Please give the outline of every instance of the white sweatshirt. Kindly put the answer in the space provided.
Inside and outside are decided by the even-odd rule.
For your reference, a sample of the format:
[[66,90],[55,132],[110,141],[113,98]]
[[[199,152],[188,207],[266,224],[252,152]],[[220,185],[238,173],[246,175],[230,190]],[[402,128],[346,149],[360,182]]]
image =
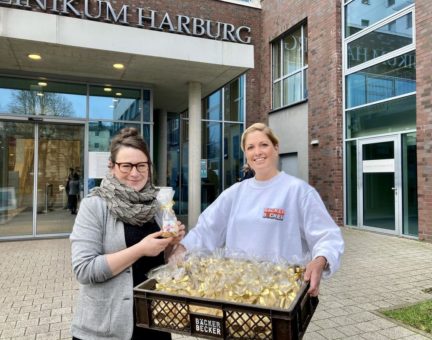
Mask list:
[[268,181],[259,181],[253,178],[235,184],[226,190],[201,214],[195,227],[191,229],[182,242],[188,251],[199,249],[207,249],[211,251],[217,248],[226,247],[227,249],[244,251],[252,256],[271,258],[282,257],[291,263],[306,264],[312,259],[318,256],[325,256],[330,268],[324,272],[324,278],[331,275],[340,267],[340,259],[344,249],[344,243],[340,229],[332,219],[315,189],[305,182],[282,172]]

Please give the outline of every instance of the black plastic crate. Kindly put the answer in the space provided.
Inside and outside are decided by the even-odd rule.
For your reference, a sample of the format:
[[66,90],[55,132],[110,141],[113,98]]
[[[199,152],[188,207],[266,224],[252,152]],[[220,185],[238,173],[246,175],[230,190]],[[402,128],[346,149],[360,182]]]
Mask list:
[[232,303],[226,301],[186,296],[175,295],[154,290],[156,285],[156,280],[150,279],[134,288],[134,296],[136,311],[137,326],[142,327],[212,339],[239,339],[246,340],[259,339],[292,340],[302,339],[307,327],[318,304],[318,298],[310,297],[307,293],[309,284],[303,284],[296,298],[288,309],[272,308],[256,305]]

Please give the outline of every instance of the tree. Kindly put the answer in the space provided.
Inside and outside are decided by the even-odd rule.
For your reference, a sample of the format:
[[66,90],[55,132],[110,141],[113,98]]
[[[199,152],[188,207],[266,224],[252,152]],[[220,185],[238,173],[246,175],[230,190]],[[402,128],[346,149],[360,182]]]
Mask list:
[[12,94],[13,99],[9,106],[9,111],[14,114],[27,115],[45,115],[66,117],[73,116],[74,111],[73,108],[72,103],[60,94],[54,93],[45,93],[38,91],[28,91],[22,90],[20,91],[14,91]]

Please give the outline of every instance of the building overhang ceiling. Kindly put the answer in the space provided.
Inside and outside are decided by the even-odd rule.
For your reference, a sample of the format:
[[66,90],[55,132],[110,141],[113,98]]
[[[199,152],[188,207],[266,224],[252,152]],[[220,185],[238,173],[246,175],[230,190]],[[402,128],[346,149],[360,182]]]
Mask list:
[[[201,82],[203,98],[254,66],[253,45],[219,41],[118,25],[9,8],[0,8],[0,73],[27,74],[35,74],[55,77],[59,79],[70,79],[116,85],[121,84],[137,85],[153,89],[154,108],[166,110],[170,112],[180,112],[188,107],[188,82]],[[26,56],[30,53],[39,53],[43,60],[33,61]],[[121,63],[125,65],[125,69],[117,70],[113,68],[113,63]]]

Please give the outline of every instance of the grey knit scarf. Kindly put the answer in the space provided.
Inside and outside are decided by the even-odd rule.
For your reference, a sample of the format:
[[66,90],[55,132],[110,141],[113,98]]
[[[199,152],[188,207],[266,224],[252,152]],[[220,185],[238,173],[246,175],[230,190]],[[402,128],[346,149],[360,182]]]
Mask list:
[[142,190],[138,192],[131,188],[119,182],[118,179],[111,174],[108,174],[102,181],[100,187],[96,187],[90,192],[89,196],[98,196],[104,199],[107,203],[108,208],[114,217],[115,217],[126,223],[137,226],[140,226],[154,218],[158,207],[158,202],[156,198],[159,189],[154,188],[150,183],[147,183]]

